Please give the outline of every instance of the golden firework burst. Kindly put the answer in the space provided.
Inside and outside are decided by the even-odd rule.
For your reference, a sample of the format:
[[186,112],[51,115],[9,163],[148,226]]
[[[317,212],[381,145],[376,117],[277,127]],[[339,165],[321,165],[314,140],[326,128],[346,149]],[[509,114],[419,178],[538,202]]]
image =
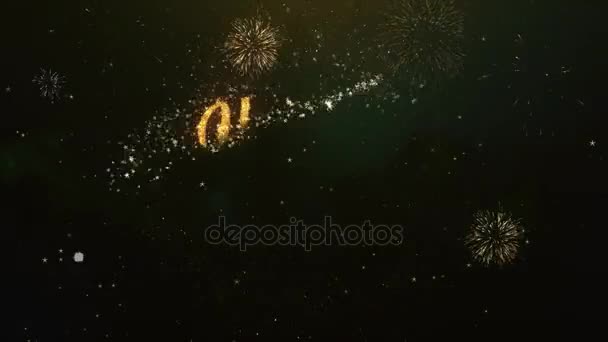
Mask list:
[[470,250],[475,260],[486,266],[493,264],[501,266],[513,262],[517,256],[521,242],[524,230],[518,219],[513,219],[510,214],[500,211],[495,212],[491,211],[478,211],[474,217],[474,223],[471,228],[469,233],[465,238],[465,244]]
[[249,18],[243,18],[235,20],[232,24],[232,29],[227,38],[224,47],[227,58],[234,68],[240,75],[254,78],[269,70],[276,64],[278,57],[278,51],[282,44],[279,30],[271,25],[270,21],[259,15]]

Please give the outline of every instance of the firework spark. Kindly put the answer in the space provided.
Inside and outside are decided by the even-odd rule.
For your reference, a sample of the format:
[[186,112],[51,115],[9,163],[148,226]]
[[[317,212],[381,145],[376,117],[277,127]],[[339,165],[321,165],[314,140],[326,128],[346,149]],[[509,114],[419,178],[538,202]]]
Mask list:
[[278,51],[282,43],[278,29],[272,26],[269,21],[265,20],[260,14],[255,17],[235,20],[232,24],[232,30],[228,35],[227,39],[224,45],[226,56],[236,71],[243,76],[248,76],[254,78],[271,69],[277,61],[278,55]]
[[48,99],[52,101],[59,98],[60,93],[65,83],[65,78],[57,73],[50,70],[41,69],[39,74],[35,76],[32,82],[38,86],[40,91],[41,96]]
[[496,212],[490,211],[478,211],[474,217],[474,222],[469,233],[465,238],[465,244],[471,251],[475,260],[486,266],[493,264],[501,266],[513,262],[517,255],[524,230],[518,219],[513,219],[510,214],[500,211]]
[[385,58],[391,65],[394,71],[402,70],[411,77],[414,83],[422,84],[441,75],[453,76],[459,72],[463,67],[464,54],[462,50],[462,43],[464,35],[464,15],[455,8],[453,0],[399,0],[386,16],[386,21],[383,25],[382,39],[387,50]]

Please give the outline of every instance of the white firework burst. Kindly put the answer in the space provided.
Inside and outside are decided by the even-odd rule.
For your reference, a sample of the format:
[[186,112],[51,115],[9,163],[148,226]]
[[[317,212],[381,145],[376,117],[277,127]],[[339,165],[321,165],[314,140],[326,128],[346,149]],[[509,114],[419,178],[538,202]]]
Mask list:
[[41,69],[39,74],[34,77],[33,82],[35,84],[39,87],[41,97],[47,98],[52,101],[58,99],[65,83],[65,78],[58,73],[53,71],[49,69]]

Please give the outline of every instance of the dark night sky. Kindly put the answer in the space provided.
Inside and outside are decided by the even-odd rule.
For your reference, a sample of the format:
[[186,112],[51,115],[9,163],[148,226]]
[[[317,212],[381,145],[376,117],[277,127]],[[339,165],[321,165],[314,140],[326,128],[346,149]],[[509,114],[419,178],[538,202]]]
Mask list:
[[[428,341],[449,330],[451,337],[489,340],[506,329],[526,340],[528,330],[541,327],[581,329],[584,320],[605,320],[605,212],[608,202],[605,86],[606,46],[605,6],[593,1],[455,1],[465,15],[465,68],[458,76],[412,94],[401,77],[387,77],[383,86],[338,102],[332,112],[255,130],[256,137],[214,155],[192,146],[188,157],[154,156],[153,162],[172,167],[158,182],[136,177],[111,186],[107,170],[123,157],[122,146],[131,132],[143,130],[147,121],[172,111],[197,112],[197,101],[225,95],[229,85],[247,84],[256,94],[253,116],[271,110],[273,96],[303,101],[351,86],[357,74],[384,71],[376,53],[376,31],[388,1],[334,1],[308,0],[258,1],[65,0],[2,3],[3,69],[0,79],[1,126],[0,171],[11,247],[17,278],[9,297],[11,341],[97,341],[101,340],[240,341],[259,340]],[[212,246],[204,241],[202,232],[222,215],[237,224],[287,224],[292,216],[317,225],[329,214],[339,224],[399,224],[405,228],[405,242],[399,246],[318,246],[308,253],[299,247],[255,246],[244,252],[226,245]],[[234,18],[251,15],[260,3],[287,37],[276,68],[255,81],[244,80],[229,70],[218,51]],[[527,239],[513,265],[485,267],[476,263],[462,241],[476,211],[500,207],[522,220]],[[66,79],[59,99],[51,103],[31,81],[43,69],[56,71]],[[339,73],[331,66],[335,54],[348,70]],[[75,252],[85,253],[82,264],[72,260]],[[514,56],[520,57],[521,72],[514,72]]]

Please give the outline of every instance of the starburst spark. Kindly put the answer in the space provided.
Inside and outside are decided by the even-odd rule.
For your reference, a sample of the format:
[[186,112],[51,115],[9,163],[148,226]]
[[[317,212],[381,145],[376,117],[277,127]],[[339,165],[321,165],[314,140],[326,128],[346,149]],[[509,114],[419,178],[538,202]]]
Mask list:
[[65,83],[65,78],[58,73],[51,70],[41,69],[39,74],[35,76],[32,82],[38,86],[40,91],[41,96],[48,99],[52,101],[59,98],[60,93]]
[[470,250],[475,260],[486,266],[494,264],[500,266],[508,264],[514,261],[517,256],[524,230],[518,219],[513,219],[510,214],[500,211],[479,211],[474,216],[474,223],[471,228],[469,233],[465,238],[465,244]]
[[393,8],[385,16],[386,21],[382,26],[382,37],[387,50],[385,58],[391,65],[394,71],[402,70],[411,77],[413,82],[425,82],[442,75],[450,77],[460,72],[463,67],[464,54],[462,50],[462,43],[464,36],[464,16],[462,12],[456,9],[453,0],[398,0]]
[[232,30],[228,35],[227,39],[224,45],[226,55],[233,68],[242,76],[256,77],[269,70],[276,64],[278,57],[278,51],[282,44],[279,31],[260,15],[255,16],[255,17],[235,20],[232,24]]

